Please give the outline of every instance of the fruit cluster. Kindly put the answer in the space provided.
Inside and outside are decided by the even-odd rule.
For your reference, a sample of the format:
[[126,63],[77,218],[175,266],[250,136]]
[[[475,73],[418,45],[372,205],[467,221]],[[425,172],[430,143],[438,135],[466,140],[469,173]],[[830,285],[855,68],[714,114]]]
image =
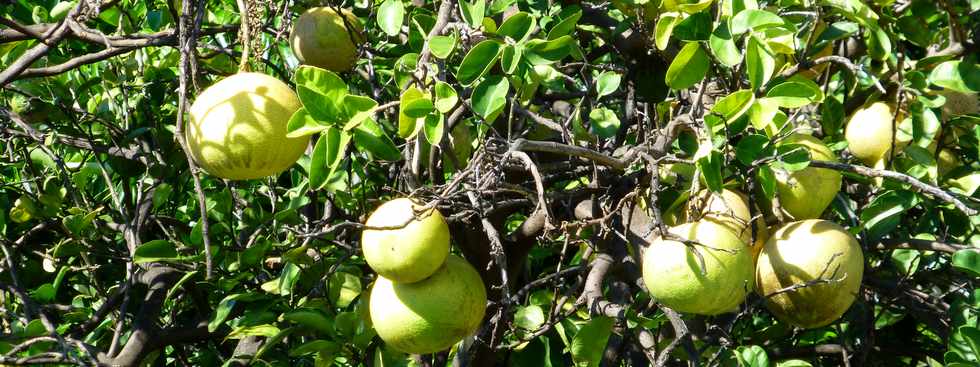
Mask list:
[[[809,167],[795,172],[776,172],[778,205],[766,202],[759,206],[774,214],[778,210],[781,217],[791,220],[771,234],[762,215],[752,216],[747,196],[727,187],[720,194],[703,190],[681,205],[671,208],[664,216],[666,224],[672,225],[667,236],[646,238],[650,244],[643,256],[643,279],[651,295],[660,303],[677,311],[694,314],[713,315],[733,311],[753,289],[763,298],[768,309],[781,320],[803,328],[824,326],[839,318],[852,304],[860,287],[863,274],[863,253],[855,238],[847,230],[832,222],[818,219],[840,189],[841,177],[838,172],[816,167]],[[805,148],[815,160],[837,161],[835,155],[820,140],[808,135],[796,134],[784,139],[780,144],[798,144]]]
[[371,320],[377,333],[386,344],[400,351],[415,354],[427,354],[447,349],[475,332],[483,319],[487,298],[483,282],[478,272],[465,260],[449,253],[450,239],[448,226],[440,212],[434,208],[427,208],[406,197],[386,202],[376,209],[367,220],[360,240],[365,261],[379,276],[371,290],[369,304]]

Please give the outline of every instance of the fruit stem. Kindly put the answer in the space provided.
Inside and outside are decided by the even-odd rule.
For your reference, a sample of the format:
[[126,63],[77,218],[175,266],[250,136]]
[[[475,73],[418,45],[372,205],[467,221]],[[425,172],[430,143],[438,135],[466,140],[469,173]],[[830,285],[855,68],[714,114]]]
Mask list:
[[248,63],[251,41],[251,35],[248,18],[248,9],[245,0],[237,0],[237,4],[240,12],[240,32],[242,35],[242,45],[243,51],[239,66],[239,71],[248,71],[249,68]]

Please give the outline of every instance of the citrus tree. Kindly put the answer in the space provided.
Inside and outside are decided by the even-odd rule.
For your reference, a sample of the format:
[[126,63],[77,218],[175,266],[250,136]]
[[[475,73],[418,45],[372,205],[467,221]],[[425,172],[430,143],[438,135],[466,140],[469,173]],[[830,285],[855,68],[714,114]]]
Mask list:
[[980,270],[980,133],[979,2],[950,0],[611,0],[265,1],[259,0],[9,0],[0,7],[0,365],[551,366],[971,366],[980,363],[980,295],[975,291]]

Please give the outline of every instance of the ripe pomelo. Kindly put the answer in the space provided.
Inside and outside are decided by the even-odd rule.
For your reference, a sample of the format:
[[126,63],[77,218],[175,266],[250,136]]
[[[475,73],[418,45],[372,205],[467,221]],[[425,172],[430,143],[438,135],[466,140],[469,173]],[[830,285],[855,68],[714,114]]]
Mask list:
[[185,136],[191,153],[197,163],[210,174],[226,179],[237,180],[254,179],[277,174],[289,168],[305,152],[310,137],[287,138],[287,124],[293,113],[302,107],[300,100],[289,86],[276,78],[260,73],[239,73],[221,80],[203,91],[190,107],[190,119],[185,129]]
[[[829,169],[813,167],[808,167],[801,170],[791,172],[781,169],[774,169],[777,183],[777,194],[779,195],[780,205],[784,212],[796,220],[818,218],[829,205],[840,190],[842,177],[839,172]],[[782,141],[779,145],[788,144],[797,144],[802,145],[809,151],[812,160],[837,161],[836,155],[821,141],[813,136],[801,134],[793,134]]]
[[739,237],[742,242],[751,245],[754,255],[757,254],[768,238],[769,232],[763,217],[757,216],[755,223],[757,231],[756,240],[752,242],[752,226],[751,222],[752,217],[747,196],[739,191],[725,188],[721,193],[715,193],[705,189],[701,191],[688,202],[688,206],[697,210],[698,216],[694,218],[690,218],[687,210],[681,210],[679,223],[691,222],[699,220],[715,222],[726,227]]
[[484,284],[476,270],[465,260],[455,255],[450,255],[442,266],[431,276],[416,283],[397,283],[380,276],[372,288],[369,301],[370,317],[376,331],[386,344],[405,353],[418,354],[428,354],[446,349],[475,332],[483,319],[487,300]]
[[883,102],[874,102],[867,106],[859,109],[852,114],[845,129],[845,137],[848,143],[848,148],[851,153],[865,164],[873,168],[884,169],[891,152],[894,143],[896,149],[901,150],[910,142],[902,139],[902,135],[895,131],[895,109],[890,105]]
[[[444,263],[449,251],[450,236],[448,226],[440,212],[434,208],[420,212],[421,205],[408,198],[399,198],[387,202],[378,207],[367,220],[365,225],[369,227],[362,232],[361,244],[364,257],[370,267],[381,276],[396,282],[407,283],[419,281],[431,275]],[[381,228],[386,229],[371,229],[370,227]]]
[[358,53],[358,45],[364,41],[363,27],[358,18],[348,9],[342,10],[343,18],[332,7],[316,7],[306,11],[296,20],[290,34],[290,45],[298,60],[303,64],[314,66],[338,72],[343,72],[349,70],[356,64]]
[[[845,229],[831,221],[811,219],[787,224],[772,234],[759,256],[756,273],[756,288],[758,293],[766,298],[766,306],[778,319],[803,328],[813,328],[827,325],[840,317],[853,303],[862,282],[864,260],[862,250],[854,237]],[[808,282],[816,282],[804,287],[786,291],[790,287]]]
[[679,312],[707,315],[713,315],[733,311],[743,300],[752,287],[753,259],[750,249],[726,226],[712,221],[699,221],[669,228],[669,232],[681,238],[699,243],[689,246],[682,242],[660,238],[652,239],[643,256],[643,279],[650,293],[658,302]]

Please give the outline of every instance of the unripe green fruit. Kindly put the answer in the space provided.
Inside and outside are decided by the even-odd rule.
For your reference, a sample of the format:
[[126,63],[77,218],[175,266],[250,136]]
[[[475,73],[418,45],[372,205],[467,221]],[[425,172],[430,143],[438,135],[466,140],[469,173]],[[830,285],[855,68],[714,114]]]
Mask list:
[[[422,209],[420,205],[407,198],[400,198],[383,203],[372,213],[365,223],[369,228],[362,232],[361,244],[364,257],[370,267],[381,276],[396,282],[407,283],[419,281],[433,274],[444,262],[449,253],[450,234],[448,226],[440,212],[433,208],[426,211],[416,212]],[[393,228],[391,229],[370,229],[370,227],[379,228]]]
[[188,147],[196,162],[210,174],[226,179],[237,180],[253,179],[278,174],[292,166],[308,147],[309,137],[287,138],[287,124],[292,115],[302,106],[296,94],[284,83],[273,77],[259,73],[238,73],[222,80],[203,91],[190,107],[190,120],[185,130]]
[[[669,232],[684,239],[695,241],[702,245],[689,246],[681,242],[659,238],[651,241],[643,256],[643,279],[650,293],[658,302],[679,312],[707,315],[713,315],[733,311],[738,304],[742,303],[747,293],[752,289],[753,257],[749,248],[725,226],[711,221],[700,221],[670,228]],[[695,250],[700,254],[701,262]]]
[[369,301],[370,317],[376,331],[386,344],[405,353],[426,354],[445,350],[476,331],[484,316],[487,299],[483,283],[477,271],[463,259],[451,254],[441,268],[429,278],[415,283],[397,283],[380,276],[372,288]]
[[[842,179],[840,172],[824,168],[808,167],[801,170],[790,172],[779,169],[775,170],[777,193],[779,195],[780,205],[784,212],[796,220],[818,218],[829,205],[840,190]],[[809,135],[793,134],[779,144],[801,144],[809,150],[812,160],[837,161],[836,155],[818,139]]]
[[[766,307],[779,319],[802,328],[813,328],[827,325],[840,317],[852,304],[860,287],[863,275],[864,260],[862,251],[856,240],[847,230],[830,221],[812,219],[790,223],[776,231],[766,244],[758,259],[756,274],[756,288],[759,294],[766,297]],[[788,287],[801,285],[815,282],[807,286],[787,291]]]
[[301,63],[338,72],[348,71],[356,64],[358,52],[358,45],[364,41],[363,33],[363,27],[357,17],[347,9],[342,10],[343,18],[331,7],[318,7],[307,10],[296,20],[290,34],[290,45],[297,58]]

